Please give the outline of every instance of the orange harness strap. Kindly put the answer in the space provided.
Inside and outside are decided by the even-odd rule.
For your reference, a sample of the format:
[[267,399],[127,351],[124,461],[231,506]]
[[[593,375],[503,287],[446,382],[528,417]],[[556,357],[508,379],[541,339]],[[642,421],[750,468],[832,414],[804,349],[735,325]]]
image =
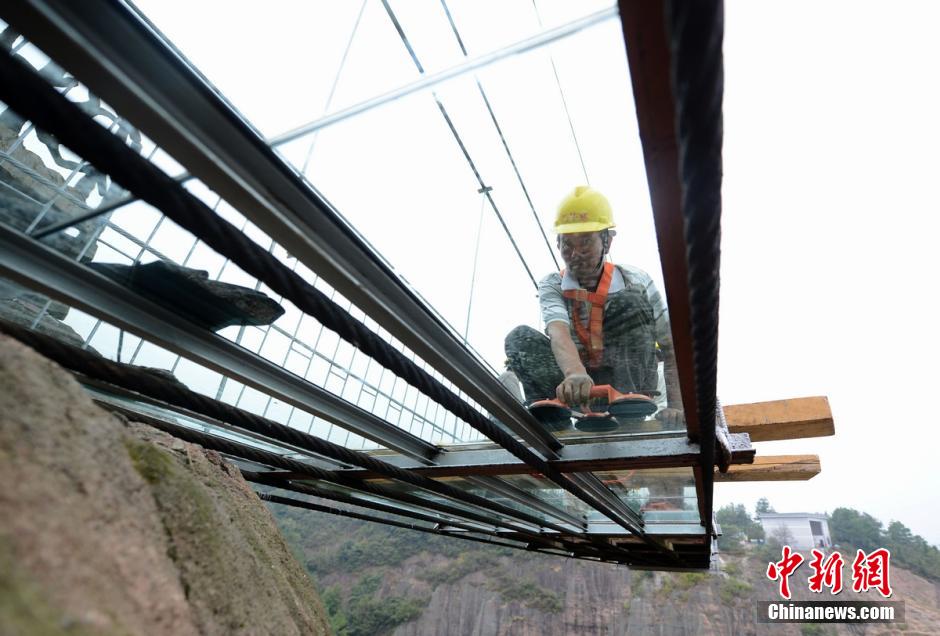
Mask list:
[[[571,316],[577,336],[588,354],[589,362],[587,366],[596,367],[600,364],[603,351],[603,324],[604,308],[613,273],[614,267],[612,263],[606,262],[595,292],[589,292],[583,289],[563,291],[564,297],[574,300]],[[590,307],[589,325],[585,328],[580,317],[581,313],[580,304],[584,302],[588,303]],[[560,274],[564,277],[564,269]]]

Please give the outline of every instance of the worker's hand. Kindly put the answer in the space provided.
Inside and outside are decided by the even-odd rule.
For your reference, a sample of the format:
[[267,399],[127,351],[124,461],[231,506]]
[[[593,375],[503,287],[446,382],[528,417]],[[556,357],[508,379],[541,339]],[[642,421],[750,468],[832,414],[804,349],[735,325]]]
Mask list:
[[583,405],[587,405],[590,398],[590,391],[594,384],[593,380],[585,373],[574,373],[567,376],[564,380],[556,389],[556,397],[561,401],[569,406]]
[[684,414],[682,410],[674,408],[668,408],[668,407],[660,410],[655,416],[656,419],[662,422],[665,427],[677,427],[684,426]]

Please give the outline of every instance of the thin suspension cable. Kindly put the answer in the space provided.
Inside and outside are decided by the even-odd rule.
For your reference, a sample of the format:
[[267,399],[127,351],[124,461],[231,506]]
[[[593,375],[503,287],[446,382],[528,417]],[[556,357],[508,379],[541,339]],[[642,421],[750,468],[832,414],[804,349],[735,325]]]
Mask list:
[[[357,32],[368,1],[369,0],[363,0],[344,51],[336,74],[323,109],[323,113],[328,113],[338,85],[339,80],[343,71],[352,45]],[[319,135],[319,129],[313,133],[309,148],[302,166],[301,173],[305,175]]]
[[476,240],[472,272],[464,334],[464,342],[467,343],[469,330],[472,304],[474,293],[479,252],[486,199],[484,191],[481,191],[481,200]]
[[[442,115],[471,169],[493,210],[533,285],[537,289],[538,285],[534,276],[496,204],[489,190],[478,170],[444,106],[437,95],[436,91],[432,91],[432,95]],[[424,69],[402,27],[387,0],[382,0],[383,5],[403,44],[407,50],[420,74],[424,75]]]
[[[519,170],[497,119],[489,101],[486,93],[478,77],[475,77],[475,82],[499,137],[531,211],[536,224],[541,234],[556,268],[560,270],[560,265],[540,220],[523,179]],[[457,42],[465,58],[468,57],[468,53],[445,0],[441,0],[442,6]]]
[[[503,48],[469,60],[458,66],[425,76],[418,81],[341,110],[330,113],[319,119],[267,140],[270,145],[275,148],[378,106],[452,79],[476,69],[482,68],[513,55],[521,54],[567,37],[605,21],[619,17],[619,13],[615,5],[556,28],[541,32],[531,37]],[[77,223],[86,221],[133,202],[137,197],[127,196],[104,208],[91,211],[72,220],[66,220],[30,234],[38,239],[61,231]],[[183,173],[173,178],[182,183],[195,177],[187,173]],[[14,52],[25,44],[24,40],[14,48]]]
[[[568,106],[553,56],[549,52],[549,60],[555,77],[562,103],[576,149],[581,165],[585,180],[586,185],[590,185],[590,181],[581,149]],[[538,23],[541,29],[543,25],[537,4],[537,0],[532,0]]]

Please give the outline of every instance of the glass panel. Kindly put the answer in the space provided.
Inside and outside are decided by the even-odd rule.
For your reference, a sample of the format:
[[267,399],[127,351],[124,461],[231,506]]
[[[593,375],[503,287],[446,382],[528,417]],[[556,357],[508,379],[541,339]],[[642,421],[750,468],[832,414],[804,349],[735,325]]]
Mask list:
[[626,504],[634,511],[642,514],[645,522],[700,523],[695,486],[695,481],[692,468],[687,468],[646,469],[619,471],[597,472],[593,473]]

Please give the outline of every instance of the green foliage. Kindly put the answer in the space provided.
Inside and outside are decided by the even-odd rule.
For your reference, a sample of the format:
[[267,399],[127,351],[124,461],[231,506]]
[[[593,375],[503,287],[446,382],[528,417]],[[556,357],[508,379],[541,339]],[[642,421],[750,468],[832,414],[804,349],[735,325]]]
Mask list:
[[679,572],[675,573],[663,572],[660,578],[660,588],[654,592],[657,598],[666,598],[672,596],[674,592],[677,593],[680,600],[685,600],[688,595],[688,591],[700,584],[707,584],[711,579],[711,575],[706,572]]
[[[923,537],[913,534],[908,528],[898,521],[893,521],[883,531],[882,523],[870,515],[849,508],[839,508],[833,511],[830,520],[830,529],[834,542],[856,546],[866,551],[884,547],[891,552],[892,562],[902,565],[917,574],[935,580],[940,580],[940,549],[929,544]],[[850,560],[855,555],[847,555]]]
[[155,484],[167,478],[173,469],[173,459],[167,452],[162,450],[154,444],[136,440],[126,440],[125,445],[129,456],[136,471],[150,484]]
[[678,573],[673,577],[676,581],[676,587],[681,590],[691,589],[701,583],[706,582],[711,580],[711,575],[705,572],[681,572],[683,573]]
[[436,568],[432,568],[419,572],[416,577],[433,585],[439,585],[453,583],[474,572],[495,566],[498,562],[496,556],[482,551],[473,551],[460,554],[456,559]]
[[833,540],[837,543],[849,543],[868,551],[881,547],[882,539],[882,523],[866,513],[860,513],[856,510],[845,508],[837,508],[832,513],[829,524]]
[[771,506],[768,499],[762,496],[757,502],[755,510],[756,510],[756,514],[776,513],[775,509]]
[[[423,535],[420,541],[415,540],[415,532],[373,523],[353,522],[339,517],[318,516],[316,524],[300,521],[304,530],[302,536],[297,537],[306,556],[304,561],[309,572],[314,576],[340,572],[357,571],[370,567],[383,566],[395,567],[411,557],[425,551],[457,558],[466,548],[466,543],[458,539]],[[282,506],[271,506],[280,527],[292,528],[292,520],[305,513]]]
[[380,599],[370,599],[349,607],[346,631],[346,636],[374,636],[387,633],[399,625],[410,621],[420,616],[429,599],[410,599],[402,597],[388,597]]
[[510,576],[505,573],[501,572],[489,583],[488,588],[498,592],[505,601],[518,601],[526,606],[543,612],[554,613],[560,613],[564,608],[563,600],[552,591],[540,586],[532,579],[518,579]]
[[647,587],[647,582],[653,578],[652,572],[647,570],[631,570],[631,593],[635,596],[641,596]]
[[770,538],[763,544],[756,546],[751,553],[752,558],[762,570],[769,562],[776,562],[780,560],[782,556],[782,549],[783,545],[775,538]]
[[751,593],[752,588],[751,584],[744,580],[730,576],[722,582],[719,589],[719,596],[724,604],[733,604],[740,601]]
[[765,537],[760,523],[754,521],[749,515],[744,505],[738,504],[730,504],[723,507],[716,512],[716,519],[722,530],[722,535],[718,541],[719,549],[732,553],[740,552],[745,539],[759,539]]
[[833,627],[822,623],[807,623],[802,625],[801,626],[801,636],[829,636],[836,633]]
[[338,636],[375,636],[389,632],[397,626],[417,618],[429,602],[429,598],[408,598],[397,596],[376,598],[375,594],[381,585],[382,577],[377,574],[370,574],[363,577],[351,588],[347,600],[343,601],[340,586],[332,586],[323,591],[322,600],[327,610],[332,631]]

